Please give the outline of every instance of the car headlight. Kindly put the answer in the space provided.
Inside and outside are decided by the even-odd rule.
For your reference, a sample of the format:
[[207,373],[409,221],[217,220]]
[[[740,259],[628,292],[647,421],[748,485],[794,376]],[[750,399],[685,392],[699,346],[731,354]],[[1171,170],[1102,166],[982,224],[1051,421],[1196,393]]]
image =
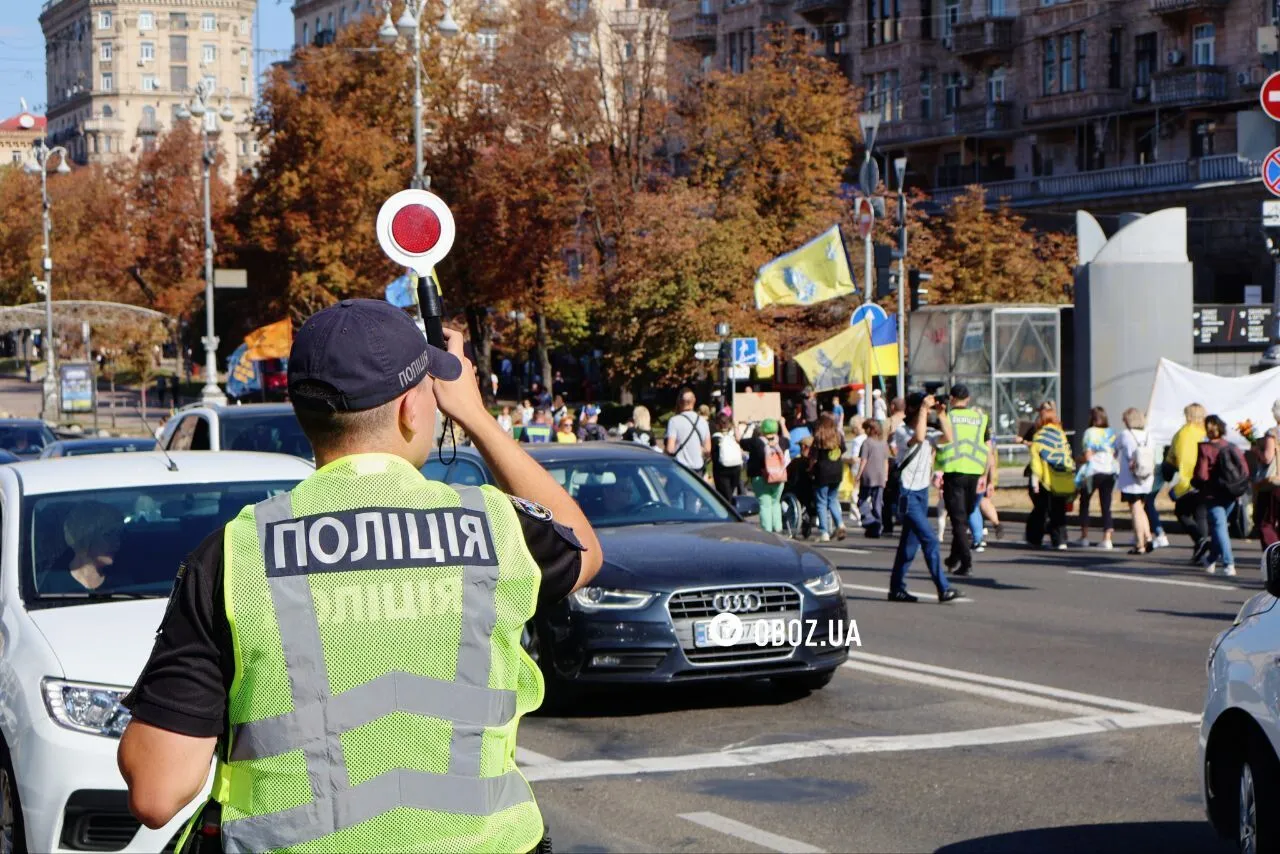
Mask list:
[[635,590],[617,589],[587,586],[573,593],[573,601],[584,610],[627,609],[637,609],[645,607],[653,601],[657,594],[652,592]]
[[75,731],[115,738],[120,737],[131,718],[131,713],[119,704],[129,689],[73,682],[52,678],[45,678],[42,682],[43,694],[47,710],[54,722],[61,726]]
[[841,591],[841,582],[835,571],[829,571],[821,575],[809,579],[804,582],[804,586],[813,594],[819,596],[833,595]]

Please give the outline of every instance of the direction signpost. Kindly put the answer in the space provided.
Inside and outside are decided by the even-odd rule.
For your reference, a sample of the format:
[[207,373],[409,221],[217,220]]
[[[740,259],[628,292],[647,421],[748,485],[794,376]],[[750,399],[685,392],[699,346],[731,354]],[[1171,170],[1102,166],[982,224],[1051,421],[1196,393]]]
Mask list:
[[695,359],[702,361],[714,361],[718,359],[720,345],[718,341],[711,341],[709,342],[697,342],[695,345]]

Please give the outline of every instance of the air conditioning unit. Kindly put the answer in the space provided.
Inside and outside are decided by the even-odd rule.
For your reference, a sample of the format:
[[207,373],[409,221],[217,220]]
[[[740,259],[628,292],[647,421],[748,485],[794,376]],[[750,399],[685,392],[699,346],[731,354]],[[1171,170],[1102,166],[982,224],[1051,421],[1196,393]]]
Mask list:
[[833,26],[832,31],[835,38],[844,38],[848,33],[848,25],[845,23],[838,23]]
[[1185,59],[1184,53],[1180,48],[1175,48],[1168,51],[1167,60],[1168,65],[1176,67],[1182,65]]
[[140,67],[144,67],[146,64],[146,60],[140,57],[137,61],[137,65]]
[[1149,86],[1140,84],[1135,86],[1133,90],[1133,100],[1136,102],[1144,102],[1148,100],[1150,96],[1150,91]]

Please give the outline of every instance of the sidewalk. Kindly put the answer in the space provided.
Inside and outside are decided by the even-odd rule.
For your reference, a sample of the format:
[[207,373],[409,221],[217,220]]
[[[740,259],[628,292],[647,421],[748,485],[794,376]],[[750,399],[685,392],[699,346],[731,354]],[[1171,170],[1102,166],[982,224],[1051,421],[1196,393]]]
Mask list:
[[[150,435],[169,417],[170,411],[168,407],[149,405],[145,414],[147,422],[145,426],[139,412],[140,394],[134,389],[118,389],[114,394],[101,388],[98,394],[98,429],[125,436],[137,436]],[[30,383],[19,377],[0,377],[0,417],[40,418],[43,384],[38,381]],[[49,420],[51,424],[62,425],[79,424],[89,433],[93,428],[93,413],[53,413]],[[116,427],[112,428],[112,408],[114,403]]]

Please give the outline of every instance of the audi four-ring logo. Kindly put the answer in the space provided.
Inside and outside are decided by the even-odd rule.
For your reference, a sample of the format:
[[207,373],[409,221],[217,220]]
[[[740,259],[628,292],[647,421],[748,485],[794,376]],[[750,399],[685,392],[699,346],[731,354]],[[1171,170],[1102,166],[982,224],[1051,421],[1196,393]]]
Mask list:
[[718,612],[747,613],[758,611],[763,605],[761,594],[752,592],[717,593],[713,599],[713,606]]

